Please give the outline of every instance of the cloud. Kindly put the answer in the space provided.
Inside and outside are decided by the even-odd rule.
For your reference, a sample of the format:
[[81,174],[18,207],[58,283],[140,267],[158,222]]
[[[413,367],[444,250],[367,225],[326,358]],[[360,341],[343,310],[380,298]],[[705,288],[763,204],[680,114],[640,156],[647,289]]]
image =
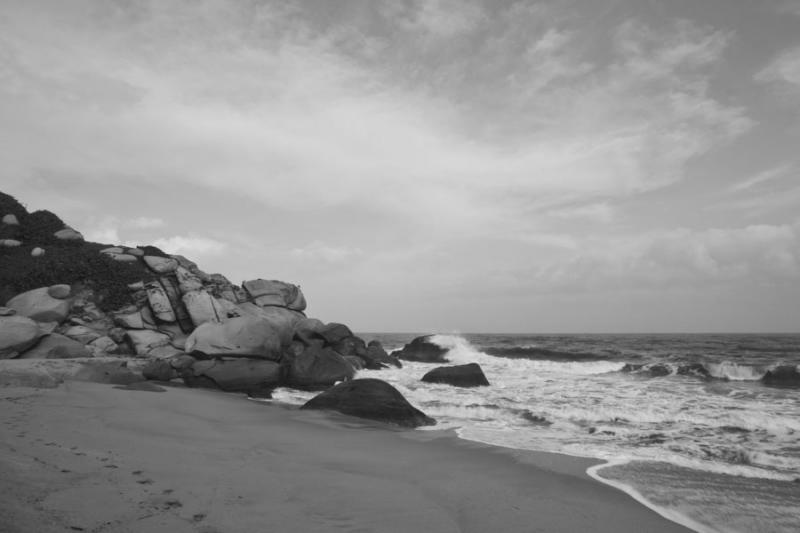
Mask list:
[[527,284],[528,290],[547,292],[557,290],[577,291],[598,290],[699,287],[719,284],[742,283],[757,283],[776,284],[800,278],[800,222],[782,225],[754,225],[738,228],[717,228],[704,230],[680,229],[656,232],[633,237],[597,240],[587,239],[569,260],[542,266],[517,274],[512,283]]
[[166,226],[165,220],[158,218],[143,217],[138,217],[128,220],[123,223],[123,226],[136,229],[149,229],[160,228]]
[[783,176],[793,168],[793,164],[787,163],[762,171],[751,177],[735,184],[731,186],[730,190],[733,192],[740,192],[748,190],[754,187]]
[[800,89],[800,47],[793,47],[778,54],[765,68],[758,72],[755,76],[756,81],[765,83],[769,82],[774,83],[779,83],[795,89]]
[[227,244],[223,242],[210,238],[191,235],[187,236],[179,235],[155,239],[153,245],[170,254],[186,255],[190,257],[197,256],[217,255],[223,253],[227,248]]
[[331,264],[343,263],[350,260],[363,256],[364,252],[360,249],[346,246],[333,246],[319,241],[315,241],[303,247],[291,249],[291,255],[300,260],[306,262],[321,262]]
[[606,203],[591,203],[587,204],[560,208],[548,212],[548,216],[565,219],[582,219],[590,221],[607,223],[614,219],[614,209]]

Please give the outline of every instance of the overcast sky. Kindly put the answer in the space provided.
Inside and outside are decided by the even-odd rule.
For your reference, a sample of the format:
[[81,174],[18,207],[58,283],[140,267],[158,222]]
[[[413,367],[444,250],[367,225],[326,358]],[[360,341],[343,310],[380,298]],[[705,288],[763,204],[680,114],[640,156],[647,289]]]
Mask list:
[[300,283],[308,299],[310,316],[345,322],[358,331],[533,332],[800,331],[800,0],[580,0],[540,2],[421,0],[218,1],[0,0],[0,187],[33,209],[51,209],[91,240],[107,243],[152,243],[195,260],[206,272],[221,272],[235,282],[258,277]]

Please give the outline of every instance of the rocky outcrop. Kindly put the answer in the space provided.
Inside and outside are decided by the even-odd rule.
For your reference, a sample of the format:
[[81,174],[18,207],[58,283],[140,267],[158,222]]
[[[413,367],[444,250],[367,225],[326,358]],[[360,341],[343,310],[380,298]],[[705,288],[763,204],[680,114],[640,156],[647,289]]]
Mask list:
[[227,392],[243,392],[261,397],[268,396],[270,391],[279,385],[281,376],[281,369],[279,364],[273,361],[239,358],[233,359],[223,358],[196,362],[182,371],[184,382],[191,387],[217,388]]
[[9,316],[0,316],[0,359],[15,358],[32,346],[45,334],[36,322],[24,316],[14,315]]
[[373,340],[367,346],[366,353],[360,357],[365,359],[367,363],[367,368],[372,369],[378,369],[391,366],[402,368],[402,364],[397,357],[388,354],[379,341]]
[[402,395],[399,391],[386,382],[375,379],[356,379],[339,384],[323,392],[303,405],[300,409],[332,410],[348,415],[411,428],[428,425],[434,425],[436,421],[411,405]]
[[800,387],[800,373],[797,366],[789,365],[781,365],[767,372],[762,379],[762,382],[766,385],[778,387]]
[[[60,323],[64,321],[69,313],[70,309],[70,304],[69,300],[53,297],[50,293],[51,287],[44,287],[25,292],[14,297],[7,302],[5,306],[15,310],[18,314],[32,319],[38,322],[55,322]],[[61,286],[54,286],[57,288],[63,287]]]
[[281,281],[273,280],[257,279],[243,282],[244,289],[255,304],[261,307],[272,306],[284,307],[296,311],[302,311],[306,309],[306,301],[302,292],[298,286]]
[[419,362],[434,363],[444,363],[448,362],[445,356],[448,350],[439,346],[431,341],[433,335],[425,335],[427,336],[418,337],[414,339],[400,350],[393,352],[391,355],[400,359]]
[[127,336],[136,354],[140,356],[147,356],[155,349],[166,346],[170,343],[170,337],[163,333],[147,329],[140,330],[131,330],[127,331]]
[[312,345],[305,348],[302,353],[292,358],[288,363],[287,384],[293,387],[309,389],[318,389],[331,386],[340,381],[352,379],[355,374],[355,370],[352,365],[333,349]]
[[478,363],[470,363],[462,365],[443,367],[439,367],[426,373],[421,379],[423,382],[448,384],[459,387],[467,387],[488,386],[490,384]]
[[186,353],[204,356],[245,356],[266,359],[276,361],[280,360],[282,351],[280,335],[266,319],[253,316],[234,317],[223,323],[206,322],[194,330],[187,340],[185,346]]

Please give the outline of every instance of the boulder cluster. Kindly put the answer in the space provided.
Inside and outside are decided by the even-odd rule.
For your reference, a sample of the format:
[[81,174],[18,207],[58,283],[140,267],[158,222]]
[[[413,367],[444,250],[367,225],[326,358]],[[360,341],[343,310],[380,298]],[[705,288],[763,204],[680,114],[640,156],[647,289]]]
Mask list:
[[[63,379],[80,379],[125,385],[144,380],[169,381],[180,380],[186,385],[266,397],[278,386],[327,391],[305,405],[305,409],[323,408],[406,426],[429,424],[435,422],[409,404],[395,388],[377,379],[354,379],[357,370],[402,367],[401,360],[447,363],[446,350],[431,342],[430,336],[420,337],[391,355],[376,341],[366,342],[342,323],[327,323],[306,316],[307,301],[299,285],[277,280],[255,279],[236,285],[220,274],[208,274],[184,256],[167,254],[152,246],[131,247],[84,242],[83,236],[46,210],[29,213],[11,196],[0,195],[0,360],[49,360],[48,365],[16,366],[0,365],[0,385],[55,386]],[[437,369],[422,380],[461,386],[488,385],[478,365]],[[36,283],[55,280],[59,283]]]

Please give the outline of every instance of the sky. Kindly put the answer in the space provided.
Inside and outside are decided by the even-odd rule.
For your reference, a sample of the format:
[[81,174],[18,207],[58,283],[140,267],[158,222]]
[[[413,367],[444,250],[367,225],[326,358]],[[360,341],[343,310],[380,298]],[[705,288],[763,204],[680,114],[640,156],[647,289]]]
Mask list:
[[196,261],[205,272],[221,272],[234,282],[261,277],[299,283],[309,302],[308,316],[347,323],[356,331],[462,332],[800,332],[800,0],[572,0],[554,1],[406,0],[268,1],[246,0],[0,0],[0,188],[33,209],[50,209],[90,240],[111,244],[153,244]]

